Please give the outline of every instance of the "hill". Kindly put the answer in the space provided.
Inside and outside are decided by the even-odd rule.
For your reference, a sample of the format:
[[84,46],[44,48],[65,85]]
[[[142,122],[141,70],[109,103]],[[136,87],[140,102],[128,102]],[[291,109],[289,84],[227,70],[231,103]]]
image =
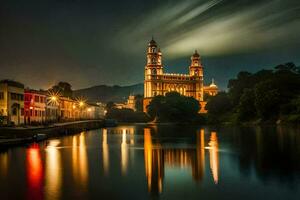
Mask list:
[[89,88],[81,89],[73,91],[73,95],[76,96],[83,97],[87,98],[90,102],[105,102],[105,103],[110,101],[117,102],[122,102],[126,101],[129,95],[132,94],[136,95],[137,94],[143,94],[143,84],[141,83],[137,84],[128,86],[120,86],[116,85],[112,86],[103,85],[95,86]]

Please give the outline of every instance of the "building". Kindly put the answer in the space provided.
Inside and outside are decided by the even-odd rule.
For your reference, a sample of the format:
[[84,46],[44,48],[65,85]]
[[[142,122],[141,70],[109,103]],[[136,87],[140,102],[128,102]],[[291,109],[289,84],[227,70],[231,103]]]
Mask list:
[[127,100],[126,107],[135,111],[136,111],[136,97],[133,95],[129,95],[128,99]]
[[1,123],[5,125],[20,125],[24,123],[24,85],[18,82],[10,80],[4,80],[0,81],[0,118],[1,116],[0,123]]
[[59,105],[59,101],[57,96],[53,96],[47,95],[46,113],[46,122],[49,123],[58,122],[60,117]]
[[106,114],[107,110],[106,109],[106,104],[99,102],[96,103],[97,107],[98,106],[97,110],[98,108],[98,112],[99,114],[98,113],[99,118],[104,118]]
[[204,86],[204,93],[209,95],[212,96],[213,96],[217,95],[218,91],[218,86],[214,83],[214,79],[212,79],[212,83],[208,86]]
[[71,121],[80,118],[80,117],[82,110],[81,108],[78,108],[77,103],[76,101],[70,98],[66,97],[60,97],[59,102],[59,120],[62,121]]
[[199,101],[201,105],[201,112],[206,112],[204,108],[206,103],[205,103],[203,98],[205,93],[210,94],[216,94],[218,91],[218,87],[214,83],[210,86],[204,86],[204,81],[203,66],[201,61],[200,56],[197,51],[191,56],[191,63],[189,67],[189,74],[176,74],[164,73],[164,69],[162,61],[162,52],[158,47],[156,42],[152,39],[148,44],[147,53],[147,62],[145,67],[144,90],[144,111],[146,111],[146,108],[149,104],[152,98],[157,95],[165,95],[166,93],[174,91],[186,96],[193,97]]
[[138,110],[136,108],[136,96],[132,95],[129,95],[127,101],[124,103],[117,103],[115,104],[115,108],[122,109],[130,109],[134,111]]
[[46,93],[42,91],[33,90],[29,89],[25,89],[24,94],[25,98],[24,99],[24,111],[25,109],[24,122],[25,124],[40,123],[45,123],[46,121],[46,105],[47,101],[46,97]]
[[85,115],[84,115],[86,119],[100,119],[104,118],[105,112],[105,107],[102,106],[102,104],[98,105],[99,104],[87,103],[87,107],[86,110]]

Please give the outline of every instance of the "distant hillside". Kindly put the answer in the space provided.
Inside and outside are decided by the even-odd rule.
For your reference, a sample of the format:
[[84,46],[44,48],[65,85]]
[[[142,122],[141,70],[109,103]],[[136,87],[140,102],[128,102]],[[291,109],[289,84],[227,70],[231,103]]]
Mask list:
[[123,102],[127,100],[127,97],[131,94],[135,94],[133,95],[139,94],[143,94],[143,84],[134,84],[136,85],[126,86],[119,86],[117,85],[113,86],[101,85],[88,88],[84,89],[76,90],[74,92],[74,96],[81,96],[86,98],[91,102],[107,102],[111,101],[116,102]]

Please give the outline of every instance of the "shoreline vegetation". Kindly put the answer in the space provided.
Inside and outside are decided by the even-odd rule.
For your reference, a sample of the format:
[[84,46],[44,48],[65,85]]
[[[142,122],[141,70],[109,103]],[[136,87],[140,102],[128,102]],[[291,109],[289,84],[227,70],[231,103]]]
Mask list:
[[[236,78],[228,80],[228,91],[221,91],[215,96],[204,96],[204,100],[207,101],[206,109],[208,110],[208,114],[199,114],[200,107],[198,101],[191,97],[186,97],[174,92],[167,93],[164,97],[161,95],[154,97],[147,108],[147,113],[142,113],[140,108],[136,111],[128,109],[117,109],[112,102],[108,103],[107,110],[107,117],[113,118],[120,122],[169,123],[193,123],[205,125],[262,125],[291,124],[300,124],[300,68],[293,63],[287,63],[278,65],[272,69],[264,69],[254,73],[243,71],[238,73]],[[140,107],[141,102],[137,102]]]
[[209,112],[207,115],[208,123],[247,124],[257,125],[262,124],[300,124],[300,67],[296,67],[294,63],[287,63],[276,66],[274,69],[265,70],[261,70],[255,73],[243,72],[238,73],[237,77],[228,81],[228,92],[221,92],[217,95],[213,97],[207,97],[207,103],[206,107]]

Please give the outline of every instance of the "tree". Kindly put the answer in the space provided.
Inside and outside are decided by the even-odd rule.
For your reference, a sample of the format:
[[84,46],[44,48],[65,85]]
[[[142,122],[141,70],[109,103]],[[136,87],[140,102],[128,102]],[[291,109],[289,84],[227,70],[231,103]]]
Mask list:
[[135,112],[131,109],[125,108],[121,109],[115,108],[113,108],[107,112],[106,118],[109,119],[114,119],[120,122],[131,122],[129,123],[136,122],[142,122],[144,123],[149,121],[149,119],[147,116],[144,112]]
[[239,104],[237,108],[238,115],[238,119],[244,121],[244,120],[248,120],[253,118],[256,116],[256,112],[255,101],[254,96],[255,94],[253,89],[249,89],[247,88],[245,89],[244,89],[243,93],[240,99]]
[[217,94],[217,95],[210,98],[206,105],[206,109],[208,110],[209,114],[217,115],[222,114],[223,114],[232,110],[232,104],[228,94],[224,92],[221,92]]
[[48,90],[55,92],[55,93],[59,93],[63,96],[66,97],[70,97],[70,99],[73,95],[72,87],[71,84],[70,84],[66,82],[60,82],[56,85],[55,85],[50,89]]
[[288,62],[290,63],[281,64],[275,67],[274,70],[266,70],[264,69],[252,74],[248,72],[240,72],[235,79],[231,79],[228,84],[229,92],[227,93],[219,93],[217,96],[208,98],[208,102],[206,107],[210,116],[218,119],[223,119],[231,121],[229,118],[245,121],[258,117],[264,120],[275,120],[279,119],[283,116],[287,119],[293,115],[297,120],[300,119],[299,115],[294,111],[298,110],[297,103],[297,99],[300,95],[300,69],[294,63]]
[[171,92],[169,93],[168,93],[164,96],[158,96],[154,97],[150,103],[147,108],[147,112],[151,118],[161,122],[183,122],[194,121],[197,119],[200,108],[199,102],[195,99],[191,97],[187,97],[179,94],[180,93],[175,92]]
[[279,109],[280,103],[279,104],[280,95],[277,89],[272,86],[272,82],[269,80],[256,84],[255,89],[255,105],[258,115],[264,120],[277,117],[279,113]]
[[281,64],[279,65],[274,68],[278,71],[289,71],[294,73],[298,73],[300,72],[300,68],[295,65],[295,64],[291,62],[287,62],[289,63]]
[[135,105],[136,111],[138,111],[142,112],[143,110],[143,96],[138,94],[139,95],[135,95]]

